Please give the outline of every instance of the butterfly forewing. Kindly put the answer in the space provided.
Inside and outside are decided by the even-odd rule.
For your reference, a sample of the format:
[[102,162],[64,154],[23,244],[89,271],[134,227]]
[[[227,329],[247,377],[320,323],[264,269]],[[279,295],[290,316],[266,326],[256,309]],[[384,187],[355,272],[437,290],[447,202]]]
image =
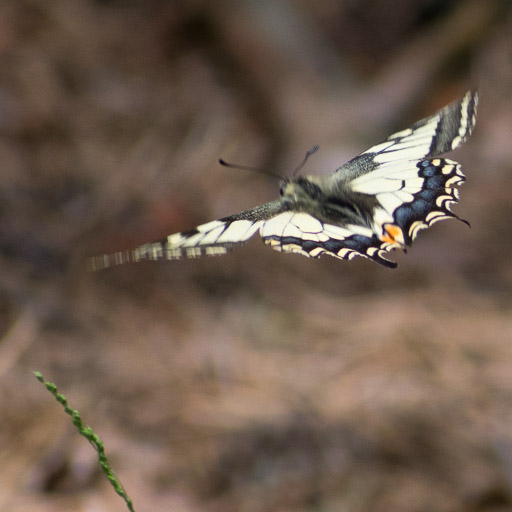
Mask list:
[[468,91],[463,98],[450,104],[431,116],[417,122],[409,128],[396,133],[388,137],[385,141],[370,148],[337,169],[335,173],[341,173],[346,176],[355,177],[379,169],[383,172],[391,170],[383,166],[395,166],[404,161],[419,161],[423,159],[440,155],[458,148],[469,136],[475,124],[478,101],[477,91]]
[[244,243],[256,233],[266,219],[271,218],[279,213],[283,206],[281,201],[274,201],[231,216],[206,223],[188,231],[172,234],[160,241],[144,244],[134,249],[91,258],[90,263],[93,269],[96,270],[128,262],[136,262],[144,260],[160,260],[165,259],[169,260],[185,258],[195,258],[203,256],[221,255]]

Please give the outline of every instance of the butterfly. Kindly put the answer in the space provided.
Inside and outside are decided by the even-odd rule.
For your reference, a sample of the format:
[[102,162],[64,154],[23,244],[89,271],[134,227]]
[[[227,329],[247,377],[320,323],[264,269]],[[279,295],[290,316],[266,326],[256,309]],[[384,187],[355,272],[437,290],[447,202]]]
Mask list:
[[245,242],[258,232],[264,242],[276,251],[301,254],[307,257],[316,258],[325,255],[348,260],[362,256],[391,269],[397,267],[397,263],[387,259],[385,254],[394,249],[405,249],[412,244],[419,231],[441,220],[458,217],[449,210],[459,199],[458,187],[466,180],[458,163],[438,156],[461,146],[469,136],[475,124],[478,101],[477,91],[468,91],[462,98],[448,105],[432,115],[417,122],[407,129],[396,133],[347,162],[327,176],[295,176],[283,179],[280,185],[280,197],[273,201],[199,226],[190,230],[170,235],[159,241],[145,244],[135,249],[91,258],[90,263],[95,270],[131,261],[190,258],[206,255],[221,255]]

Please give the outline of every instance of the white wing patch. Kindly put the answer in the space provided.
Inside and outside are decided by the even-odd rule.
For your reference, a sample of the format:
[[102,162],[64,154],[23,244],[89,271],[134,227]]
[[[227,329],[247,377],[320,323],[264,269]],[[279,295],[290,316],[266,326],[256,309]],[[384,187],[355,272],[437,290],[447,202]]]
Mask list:
[[364,153],[376,153],[372,160],[376,163],[385,165],[384,164],[390,163],[394,164],[399,161],[416,161],[428,154],[440,119],[432,119],[430,122],[414,131],[410,129],[399,132],[389,137],[387,142],[371,148]]
[[[475,121],[475,118],[471,119],[469,117],[470,108],[469,108],[472,97],[466,94],[462,101],[460,110],[461,114],[461,119],[459,125],[459,131],[458,135],[454,137],[451,143],[451,149],[453,150],[460,146],[471,132],[472,127]],[[476,96],[474,100],[475,102],[475,109],[478,102],[478,97]],[[473,117],[475,114],[473,112]]]
[[165,249],[168,251],[174,251],[183,248],[191,248],[199,246],[205,246],[213,244],[220,244],[239,243],[245,241],[253,235],[259,227],[259,223],[248,220],[238,220],[229,222],[217,220],[199,226],[192,232],[179,233],[168,236]]
[[[260,226],[261,222],[256,222],[249,220],[244,219],[235,221],[220,220],[216,220],[200,226],[190,232],[180,233],[169,236],[165,242],[156,244],[163,246],[163,250],[173,257],[179,258],[181,249],[193,249],[196,251],[190,251],[185,255],[195,257],[201,255],[201,247],[206,247],[205,252],[210,254],[219,252],[223,253],[227,252],[227,248],[221,245],[238,244],[244,242],[254,235]],[[207,247],[215,244],[215,248]]]
[[[260,223],[247,220],[239,220],[231,223],[214,243],[238,243],[248,240],[258,229]],[[206,243],[212,243],[211,241]]]
[[328,236],[323,233],[323,224],[316,218],[306,213],[284,212],[264,223],[260,230],[260,234],[264,239],[268,237],[277,237],[281,238],[288,237],[320,242],[324,242],[328,240]]
[[370,237],[374,234],[371,229],[356,225],[348,225],[345,227],[329,224],[325,224],[316,218],[306,213],[284,212],[264,223],[260,230],[260,234],[266,243],[271,243],[265,239],[276,238],[282,239],[291,238],[307,241],[320,242],[326,242],[332,239],[339,240],[343,240],[350,236],[357,234]]
[[424,179],[418,175],[418,168],[415,162],[407,161],[397,165],[386,164],[357,178],[350,183],[351,189],[356,192],[372,195],[374,195],[379,202],[382,208],[375,211],[374,216],[375,221],[374,229],[377,234],[381,232],[383,224],[393,222],[393,215],[395,210],[403,204],[412,202],[416,193],[420,192],[424,184]]

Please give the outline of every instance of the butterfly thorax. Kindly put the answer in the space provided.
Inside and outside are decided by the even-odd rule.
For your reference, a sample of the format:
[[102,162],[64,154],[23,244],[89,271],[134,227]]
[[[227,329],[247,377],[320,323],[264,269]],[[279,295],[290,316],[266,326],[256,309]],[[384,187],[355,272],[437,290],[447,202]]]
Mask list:
[[328,223],[347,223],[373,227],[373,214],[376,204],[375,197],[352,191],[347,185],[340,181],[334,182],[327,177],[307,176],[308,177],[289,178],[282,181],[280,191],[283,200],[290,203],[293,208],[309,213]]

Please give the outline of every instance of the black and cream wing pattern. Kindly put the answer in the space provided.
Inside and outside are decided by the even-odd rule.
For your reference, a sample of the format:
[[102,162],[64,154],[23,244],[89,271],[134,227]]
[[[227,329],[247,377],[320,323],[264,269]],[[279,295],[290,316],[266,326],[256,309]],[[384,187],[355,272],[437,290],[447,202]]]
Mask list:
[[459,163],[439,156],[459,147],[469,137],[475,124],[478,100],[477,91],[468,91],[462,98],[448,105],[431,116],[417,122],[409,128],[391,135],[383,142],[372,147],[341,166],[328,176],[302,176],[287,178],[281,182],[279,199],[230,216],[209,222],[187,231],[170,235],[159,241],[145,244],[135,249],[96,257],[90,260],[92,268],[96,270],[131,261],[190,258],[206,255],[221,255],[242,244],[258,232],[265,244],[280,252],[297,253],[314,259],[324,255],[350,260],[361,255],[389,268],[395,268],[398,264],[387,259],[385,254],[394,249],[404,249],[412,244],[419,231],[441,220],[458,217],[449,209],[459,198],[458,188],[465,180]]

